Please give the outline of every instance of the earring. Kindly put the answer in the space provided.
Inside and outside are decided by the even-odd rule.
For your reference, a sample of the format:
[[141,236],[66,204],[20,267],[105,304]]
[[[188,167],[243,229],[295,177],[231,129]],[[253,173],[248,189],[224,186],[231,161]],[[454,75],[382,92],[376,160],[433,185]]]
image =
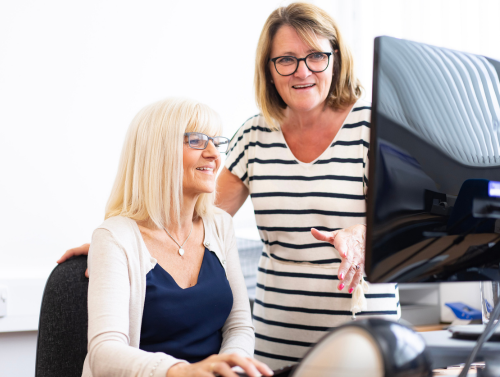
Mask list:
[[270,82],[273,84],[274,84],[274,82],[271,78]]

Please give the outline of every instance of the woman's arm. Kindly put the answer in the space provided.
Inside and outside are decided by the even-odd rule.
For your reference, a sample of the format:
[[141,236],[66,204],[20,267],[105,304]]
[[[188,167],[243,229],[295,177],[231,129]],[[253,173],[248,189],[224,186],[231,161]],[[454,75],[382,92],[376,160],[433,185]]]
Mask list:
[[129,259],[123,246],[118,242],[110,231],[105,229],[97,229],[93,234],[88,263],[91,274],[89,283],[88,302],[89,325],[88,330],[88,363],[93,377],[104,376],[124,377],[135,376],[147,376],[164,377],[171,366],[182,361],[168,355],[160,353],[150,353],[130,346],[130,314],[136,312],[130,309],[131,295],[138,292],[131,292],[129,269]]
[[[99,229],[94,232],[89,257],[89,267],[91,274],[89,285],[88,305],[89,315],[89,330],[88,363],[93,377],[103,376],[124,377],[191,377],[218,374],[225,377],[238,377],[231,369],[231,366],[241,366],[249,376],[257,376],[261,373],[267,376],[273,375],[268,367],[256,360],[241,356],[231,350],[232,354],[213,355],[197,363],[191,364],[173,357],[164,353],[152,353],[130,346],[129,321],[129,315],[136,312],[130,308],[131,295],[138,293],[131,291],[129,271],[131,258],[120,244],[113,236],[111,232],[105,229]],[[84,369],[84,376],[90,375]]]
[[226,263],[226,272],[233,296],[233,306],[229,316],[223,327],[223,340],[220,353],[237,353],[244,356],[249,357],[253,356],[255,341],[254,329],[252,322],[249,301],[245,281],[241,269],[234,231],[232,218],[224,213],[223,223],[224,231],[224,239]]
[[218,177],[216,182],[217,186],[216,191],[216,205],[220,208],[227,212],[232,216],[234,216],[244,203],[249,194],[249,190],[237,175],[232,174],[225,166],[223,169]]

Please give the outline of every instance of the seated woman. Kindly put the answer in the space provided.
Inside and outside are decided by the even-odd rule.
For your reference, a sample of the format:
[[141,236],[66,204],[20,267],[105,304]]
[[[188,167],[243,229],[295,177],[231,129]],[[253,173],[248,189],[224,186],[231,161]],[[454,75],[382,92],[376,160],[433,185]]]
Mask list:
[[84,365],[83,376],[205,376],[217,373],[222,376],[237,376],[230,368],[239,365],[250,377],[262,373],[268,377],[273,373],[266,365],[253,359],[254,335],[245,283],[241,273],[231,217],[214,206],[215,177],[220,165],[220,152],[225,152],[229,140],[221,136],[221,123],[216,113],[205,105],[187,99],[169,99],[144,107],[133,120],[126,137],[117,175],[106,209],[105,221],[93,233],[88,262],[90,274],[88,298],[89,321],[88,338],[88,352]]

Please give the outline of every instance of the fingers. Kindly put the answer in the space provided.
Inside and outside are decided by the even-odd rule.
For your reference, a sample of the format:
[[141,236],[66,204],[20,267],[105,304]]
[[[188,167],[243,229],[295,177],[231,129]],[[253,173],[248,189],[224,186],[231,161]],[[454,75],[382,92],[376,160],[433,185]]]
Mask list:
[[[345,287],[349,286],[353,280],[354,275],[356,274],[356,270],[354,265],[352,265],[347,272],[345,277],[342,283],[343,283]],[[349,288],[348,293],[352,293]]]
[[311,233],[317,240],[329,242],[329,243],[333,244],[338,231],[330,232],[320,231],[314,228],[311,228]]
[[363,269],[361,266],[355,273],[353,277],[352,281],[349,286],[349,293],[352,293],[354,290],[359,284],[360,283],[362,278],[363,278]]
[[255,366],[260,373],[265,376],[272,376],[274,373],[269,366],[255,359],[250,359],[250,360]]
[[224,355],[228,358],[224,361],[230,366],[238,366],[242,368],[248,376],[252,377],[256,377],[261,375],[267,376],[271,376],[275,373],[265,364],[259,361],[252,358],[243,357],[237,354],[230,354],[228,355]]
[[193,376],[206,377],[220,376],[225,377],[239,377],[231,368],[235,366],[241,367],[249,377],[257,377],[262,375],[267,376],[272,376],[273,374],[272,370],[264,364],[251,358],[243,357],[237,354],[221,354],[217,355],[213,355],[197,363],[190,364],[180,363],[171,367],[167,373],[167,377]]
[[363,277],[364,268],[362,264],[351,264],[347,259],[345,264],[343,261],[341,265],[344,269],[349,265],[346,270],[341,270],[340,266],[339,268],[338,277],[340,282],[338,286],[338,290],[342,290],[348,286],[348,293],[352,293],[359,283]]
[[346,284],[344,283],[347,273],[350,271],[351,267],[351,263],[348,259],[343,259],[339,267],[338,272],[338,277],[339,281],[338,290],[343,290]]
[[55,262],[59,264],[63,262],[73,256],[73,249],[69,249],[71,250],[68,250]]
[[238,377],[238,376],[231,368],[226,362],[216,362],[210,364],[210,371],[213,375],[214,374],[225,377]]
[[74,256],[83,255],[88,255],[88,253],[90,245],[89,242],[78,247],[67,250],[56,263],[60,264],[61,263]]
[[88,278],[89,278],[89,274],[88,267],[85,272],[85,276]]
[[254,363],[251,362],[251,359],[243,357],[237,354],[228,354],[226,359],[225,362],[231,366],[238,366],[242,368],[248,376],[252,377],[256,377],[260,375],[260,374]]

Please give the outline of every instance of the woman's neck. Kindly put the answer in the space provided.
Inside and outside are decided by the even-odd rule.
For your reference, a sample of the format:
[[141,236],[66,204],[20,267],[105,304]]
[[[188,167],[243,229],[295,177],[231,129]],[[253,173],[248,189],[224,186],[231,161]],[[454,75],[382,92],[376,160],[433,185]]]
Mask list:
[[[196,218],[195,213],[195,207],[198,196],[192,197],[188,195],[184,195],[180,211],[179,221],[176,220],[172,210],[172,212],[169,217],[171,220],[167,228],[169,233],[176,239],[185,239],[190,232]],[[164,230],[157,227],[150,218],[146,220],[137,221],[138,225],[154,231],[159,231],[164,232]]]
[[350,105],[345,108],[332,110],[330,107],[319,106],[316,108],[309,111],[298,111],[294,110],[289,107],[285,110],[285,119],[282,124],[282,127],[284,127],[291,131],[297,131],[308,130],[309,132],[326,128],[331,128],[333,124],[339,123],[340,120],[344,120],[349,113],[353,105]]
[[[175,221],[171,221],[168,227],[169,232],[173,235],[175,233],[181,236],[185,234],[183,233],[189,232],[193,224],[193,220],[196,216],[195,215],[195,206],[198,199],[199,195],[188,195],[184,193],[182,203],[180,207],[180,215],[179,222]],[[170,219],[174,219],[174,217],[171,213]]]
[[341,128],[353,105],[341,110],[326,109],[320,112],[299,112],[288,109],[285,120],[281,125],[281,130],[284,138],[290,150],[296,159],[304,163],[309,163],[320,157],[332,142]]

